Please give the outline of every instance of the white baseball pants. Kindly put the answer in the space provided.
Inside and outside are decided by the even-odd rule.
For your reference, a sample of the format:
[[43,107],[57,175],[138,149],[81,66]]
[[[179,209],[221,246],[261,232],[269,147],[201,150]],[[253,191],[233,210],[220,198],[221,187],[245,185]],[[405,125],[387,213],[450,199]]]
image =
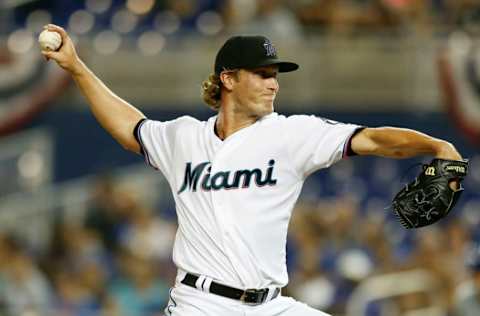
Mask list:
[[204,292],[200,290],[177,282],[170,292],[170,299],[168,305],[165,309],[165,315],[170,316],[266,316],[330,316],[330,315],[314,309],[303,303],[297,301],[292,298],[279,295],[278,297],[274,299],[259,305],[249,305],[237,300],[224,297],[215,294]]

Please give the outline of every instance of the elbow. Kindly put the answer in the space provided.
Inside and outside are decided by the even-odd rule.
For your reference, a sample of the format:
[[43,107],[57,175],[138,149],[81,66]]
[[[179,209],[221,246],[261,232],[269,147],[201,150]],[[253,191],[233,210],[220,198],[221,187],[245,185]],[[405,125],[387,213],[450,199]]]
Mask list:
[[141,151],[140,147],[138,143],[134,144],[130,143],[123,143],[121,144],[123,148],[123,149],[139,154],[141,153]]
[[128,128],[126,129],[116,130],[111,134],[118,144],[122,146],[123,149],[137,153],[140,153],[140,145],[136,138],[135,137],[133,131],[133,129]]
[[382,146],[376,141],[376,133],[378,133],[378,129],[372,128],[365,128],[353,137],[351,143],[351,147],[354,152],[359,155],[376,155],[382,150]]
[[122,143],[120,143],[120,144],[124,150],[131,151],[132,151],[133,148],[132,147],[130,144]]
[[116,139],[118,143],[122,146],[123,149],[136,153],[140,153],[141,151],[140,145],[137,141],[137,140],[132,137],[127,137],[125,138],[118,138]]

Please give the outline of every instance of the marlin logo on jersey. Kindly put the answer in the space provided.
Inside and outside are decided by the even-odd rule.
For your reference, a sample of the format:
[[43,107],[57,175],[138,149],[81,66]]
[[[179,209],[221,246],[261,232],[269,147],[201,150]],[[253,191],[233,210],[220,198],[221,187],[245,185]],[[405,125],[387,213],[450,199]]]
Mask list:
[[277,184],[277,180],[273,179],[273,175],[275,160],[271,159],[265,172],[260,169],[256,168],[250,170],[246,169],[234,171],[220,171],[211,175],[211,166],[210,162],[202,162],[192,168],[192,163],[190,162],[186,163],[185,172],[183,183],[178,193],[179,194],[188,189],[195,193],[200,184],[201,189],[207,191],[214,190],[229,189],[248,188],[253,180],[258,187],[268,185],[272,186]]

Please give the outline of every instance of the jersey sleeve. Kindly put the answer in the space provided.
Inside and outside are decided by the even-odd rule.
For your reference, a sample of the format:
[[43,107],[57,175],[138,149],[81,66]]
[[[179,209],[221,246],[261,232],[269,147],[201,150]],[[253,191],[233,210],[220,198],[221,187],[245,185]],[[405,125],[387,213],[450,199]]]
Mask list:
[[350,147],[351,137],[356,133],[365,127],[362,126],[338,122],[314,116],[300,115],[290,116],[287,120],[287,128],[285,129],[288,147],[288,151],[292,161],[298,173],[303,177],[305,177],[317,170],[328,167],[345,157],[350,156],[354,154]]
[[147,164],[160,171],[169,179],[171,175],[170,173],[173,157],[176,131],[179,124],[179,119],[164,122],[146,119],[142,119],[137,125],[134,131],[135,137],[139,143],[141,148],[141,152],[144,157]]

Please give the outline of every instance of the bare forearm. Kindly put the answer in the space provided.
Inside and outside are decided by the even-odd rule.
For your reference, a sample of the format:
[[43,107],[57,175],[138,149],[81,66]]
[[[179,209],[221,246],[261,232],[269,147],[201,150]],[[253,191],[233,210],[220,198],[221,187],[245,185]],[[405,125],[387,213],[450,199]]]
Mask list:
[[138,144],[129,142],[133,142],[132,133],[135,125],[144,115],[137,109],[116,95],[99,79],[88,68],[83,62],[79,61],[78,64],[72,72],[72,76],[80,90],[87,100],[91,110],[97,120],[101,125],[105,129],[119,142],[125,147],[130,150]]
[[140,147],[133,134],[134,127],[137,123],[144,115],[138,110],[114,94],[101,80],[96,77],[80,59],[77,54],[72,40],[64,29],[56,25],[49,24],[43,28],[59,33],[62,39],[62,46],[56,51],[42,51],[42,53],[47,59],[51,59],[56,61],[58,65],[70,73],[82,93],[86,98],[95,117],[100,124],[104,128],[126,149],[136,152],[140,152]]
[[352,149],[356,152],[360,154],[381,156],[395,158],[407,158],[420,155],[431,155],[439,158],[461,160],[461,156],[453,145],[443,140],[432,137],[423,133],[408,129],[388,127],[372,128],[366,129],[357,135],[359,140],[353,145]]

